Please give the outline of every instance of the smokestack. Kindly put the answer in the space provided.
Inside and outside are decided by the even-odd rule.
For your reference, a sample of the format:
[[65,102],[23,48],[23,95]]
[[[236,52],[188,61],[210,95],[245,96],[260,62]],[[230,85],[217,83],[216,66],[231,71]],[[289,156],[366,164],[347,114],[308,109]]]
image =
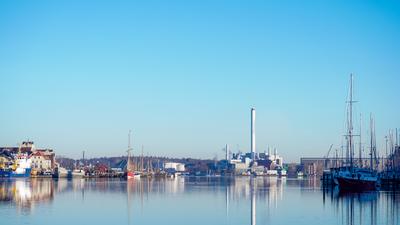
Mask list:
[[251,153],[253,161],[255,158],[255,153],[256,149],[255,144],[255,109],[253,108],[251,108]]
[[229,147],[227,143],[225,148],[226,152],[226,160],[229,161]]

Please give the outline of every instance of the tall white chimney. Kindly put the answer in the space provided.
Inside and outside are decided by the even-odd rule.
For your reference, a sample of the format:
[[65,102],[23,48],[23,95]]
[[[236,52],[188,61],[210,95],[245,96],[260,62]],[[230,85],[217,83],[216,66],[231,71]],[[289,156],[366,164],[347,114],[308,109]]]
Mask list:
[[227,143],[225,149],[226,153],[226,157],[225,155],[227,161],[229,161],[229,146]]
[[253,108],[251,108],[251,152],[252,158],[254,161],[255,157],[256,146],[255,143],[255,109]]

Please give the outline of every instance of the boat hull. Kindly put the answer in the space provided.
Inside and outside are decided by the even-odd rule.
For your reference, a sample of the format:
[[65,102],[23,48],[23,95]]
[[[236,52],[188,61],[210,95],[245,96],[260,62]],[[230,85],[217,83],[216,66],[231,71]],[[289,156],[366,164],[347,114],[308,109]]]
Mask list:
[[68,171],[67,176],[69,178],[83,178],[85,176],[85,172],[82,170],[76,170],[72,171]]
[[14,171],[0,170],[0,177],[9,178],[27,178],[31,177],[31,169],[27,168],[29,169],[23,169],[26,170],[22,173],[18,173]]
[[140,179],[140,174],[139,174],[132,172],[127,172],[126,175],[126,179],[130,180],[131,179]]
[[337,177],[338,185],[339,183],[339,188],[344,190],[359,191],[372,191],[377,189],[377,182],[373,180],[366,180],[347,178],[341,177]]

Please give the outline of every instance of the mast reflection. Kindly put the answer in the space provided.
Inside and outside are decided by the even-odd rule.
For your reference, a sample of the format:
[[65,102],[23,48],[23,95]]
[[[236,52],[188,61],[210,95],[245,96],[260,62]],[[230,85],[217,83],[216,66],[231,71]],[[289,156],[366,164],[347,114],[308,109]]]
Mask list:
[[329,200],[333,207],[336,215],[340,218],[342,218],[341,224],[348,225],[355,225],[359,224],[361,225],[368,224],[372,225],[383,224],[400,224],[399,216],[400,214],[399,199],[399,193],[391,191],[389,192],[382,191],[364,192],[348,192],[342,191],[337,187],[332,188],[323,189],[323,200],[324,206]]

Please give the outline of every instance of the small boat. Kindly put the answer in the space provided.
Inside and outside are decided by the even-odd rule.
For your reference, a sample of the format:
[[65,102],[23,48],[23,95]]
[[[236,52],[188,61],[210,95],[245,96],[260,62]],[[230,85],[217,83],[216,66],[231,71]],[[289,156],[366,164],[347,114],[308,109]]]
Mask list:
[[68,176],[68,172],[69,174],[68,170],[62,167],[56,167],[53,174],[53,178],[67,178]]
[[85,171],[82,169],[74,169],[73,171],[68,173],[68,177],[71,178],[81,178],[85,176]]
[[126,176],[127,179],[140,179],[141,176],[140,173],[137,172],[127,171]]
[[278,170],[267,170],[266,173],[267,176],[277,176],[278,174]]
[[[245,171],[247,172],[242,172],[241,175],[244,176],[250,176],[251,174],[251,172],[249,171]],[[200,173],[199,172],[199,174],[200,174]]]
[[282,177],[283,176],[287,176],[287,171],[283,168],[279,168],[278,171],[278,175]]
[[264,176],[264,171],[254,171],[253,174],[255,176]]
[[304,173],[302,171],[298,171],[297,173],[297,177],[300,178],[304,177]]

